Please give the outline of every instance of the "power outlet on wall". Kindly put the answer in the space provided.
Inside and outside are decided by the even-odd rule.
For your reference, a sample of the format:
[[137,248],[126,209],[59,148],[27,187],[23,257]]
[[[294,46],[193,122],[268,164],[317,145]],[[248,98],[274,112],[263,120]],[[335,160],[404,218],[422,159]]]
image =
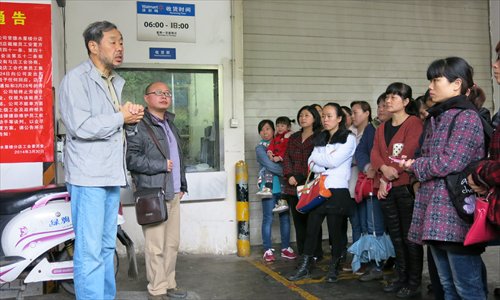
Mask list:
[[234,118],[231,118],[230,121],[230,127],[233,128],[237,128],[239,126],[239,122],[238,119]]

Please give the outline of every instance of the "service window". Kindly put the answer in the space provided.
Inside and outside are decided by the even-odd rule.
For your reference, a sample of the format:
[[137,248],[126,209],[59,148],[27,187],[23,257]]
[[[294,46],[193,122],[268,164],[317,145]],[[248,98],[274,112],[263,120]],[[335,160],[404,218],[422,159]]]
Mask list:
[[116,70],[126,81],[122,96],[122,102],[128,101],[145,105],[144,98],[144,92],[147,85],[153,82],[160,81],[168,84],[172,92],[172,103],[170,111],[176,115],[175,124],[179,130],[182,141],[181,146],[187,167],[186,172],[198,172],[219,171],[221,157],[220,150],[219,127],[218,75],[217,70],[183,70],[161,69],[129,68],[121,68]]

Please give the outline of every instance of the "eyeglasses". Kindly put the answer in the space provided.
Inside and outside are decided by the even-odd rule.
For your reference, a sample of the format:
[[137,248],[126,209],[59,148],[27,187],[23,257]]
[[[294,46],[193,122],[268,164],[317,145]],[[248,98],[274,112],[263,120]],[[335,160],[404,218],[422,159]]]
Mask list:
[[156,90],[155,91],[147,93],[146,94],[146,95],[155,94],[157,96],[162,96],[162,95],[166,97],[171,97],[172,95],[170,91],[166,91]]

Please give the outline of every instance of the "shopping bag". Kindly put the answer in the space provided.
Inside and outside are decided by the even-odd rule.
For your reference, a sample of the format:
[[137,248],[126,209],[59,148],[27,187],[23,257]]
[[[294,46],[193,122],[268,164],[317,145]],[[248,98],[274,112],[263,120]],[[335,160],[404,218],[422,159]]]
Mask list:
[[326,176],[324,175],[320,175],[315,178],[310,180],[312,173],[310,169],[305,184],[297,187],[297,193],[299,200],[295,209],[301,213],[307,213],[316,207],[322,204],[326,199],[326,198],[319,196],[320,186],[320,180],[321,176]]
[[477,197],[476,199],[474,215],[474,221],[465,238],[464,246],[480,243],[484,243],[500,238],[500,232],[489,221],[487,217],[487,213],[490,203],[488,198],[492,193],[491,191],[486,198],[482,197]]

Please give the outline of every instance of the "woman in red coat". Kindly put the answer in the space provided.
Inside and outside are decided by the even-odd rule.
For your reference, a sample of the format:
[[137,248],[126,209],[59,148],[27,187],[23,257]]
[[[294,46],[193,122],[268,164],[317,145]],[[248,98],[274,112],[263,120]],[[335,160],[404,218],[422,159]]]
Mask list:
[[414,202],[414,196],[411,192],[410,177],[397,163],[390,159],[404,156],[412,158],[419,144],[419,138],[423,129],[422,121],[417,117],[418,113],[417,105],[413,99],[411,87],[403,83],[397,82],[389,85],[386,91],[387,96],[386,101],[387,110],[392,114],[392,118],[381,125],[376,129],[374,144],[371,154],[372,167],[378,171],[375,180],[375,185],[380,184],[378,195],[384,216],[384,221],[388,229],[396,254],[396,268],[398,275],[398,280],[390,283],[384,288],[384,292],[395,292],[399,298],[409,298],[419,293],[421,281],[423,262],[423,251],[422,246],[408,241],[407,237],[412,218]]
[[[469,176],[468,180],[471,187],[479,194],[486,194],[490,188],[494,192],[489,196],[498,201],[492,202],[498,204],[490,210],[489,217],[490,221],[499,226],[500,226],[500,218],[494,218],[500,216],[500,110],[494,117],[493,122],[496,129],[490,142],[489,151],[490,155],[488,159],[482,160],[475,169],[475,171]],[[492,66],[497,83],[500,84],[500,40],[496,47],[497,57]]]

